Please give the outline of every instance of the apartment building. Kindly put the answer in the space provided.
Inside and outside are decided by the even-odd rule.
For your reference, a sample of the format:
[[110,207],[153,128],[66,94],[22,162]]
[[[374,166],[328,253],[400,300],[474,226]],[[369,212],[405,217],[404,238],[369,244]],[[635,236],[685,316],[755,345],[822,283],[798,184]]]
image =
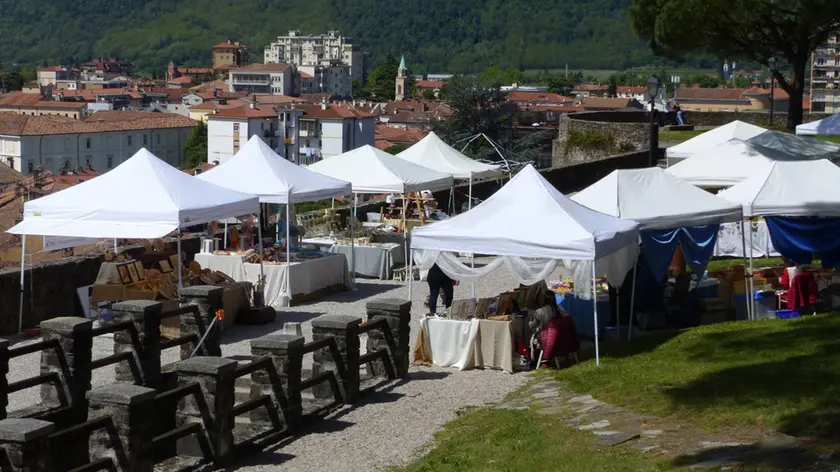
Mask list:
[[315,35],[301,35],[300,31],[289,31],[288,36],[279,36],[277,40],[264,47],[264,63],[286,63],[293,64],[298,67],[304,66],[331,65],[346,65],[349,69],[351,83],[355,80],[364,80],[364,56],[362,52],[353,42],[352,38],[341,36],[338,31],[329,31],[325,34]]
[[254,64],[230,70],[228,83],[230,92],[243,92],[261,94],[291,95],[294,91],[293,68],[288,64],[270,63],[272,64]]
[[221,69],[235,67],[240,67],[248,64],[248,46],[237,41],[227,41],[213,46],[212,53],[213,69]]
[[298,66],[300,85],[295,87],[295,93],[314,94],[327,94],[338,97],[344,98],[348,98],[352,96],[352,82],[349,65],[334,65],[322,66],[318,65],[314,66]]
[[5,112],[10,112],[33,116],[61,116],[78,120],[86,118],[87,107],[87,103],[83,102],[72,102],[50,101],[46,100],[39,94],[34,94],[18,92],[0,96],[0,113]]
[[299,148],[301,163],[308,165],[323,159],[333,157],[365,145],[375,145],[375,126],[376,116],[354,108],[333,104],[322,104],[306,108],[304,114],[300,119],[300,144]]
[[835,32],[829,36],[828,40],[817,48],[812,54],[811,80],[810,98],[812,113],[827,113],[831,114],[840,112],[840,67],[840,32]]
[[35,116],[4,112],[0,112],[0,161],[25,174],[31,174],[39,167],[56,174],[62,170],[83,167],[102,173],[114,168],[144,147],[173,166],[180,166],[184,161],[184,145],[196,122],[182,116],[164,113],[154,113],[119,111],[100,111],[84,121],[62,116]]
[[280,107],[251,103],[238,107],[217,109],[206,116],[208,129],[208,163],[224,163],[235,155],[247,142],[252,136],[257,135],[276,152],[281,156],[293,162],[298,162],[298,141],[299,119],[303,113],[303,109],[294,109],[290,107]]

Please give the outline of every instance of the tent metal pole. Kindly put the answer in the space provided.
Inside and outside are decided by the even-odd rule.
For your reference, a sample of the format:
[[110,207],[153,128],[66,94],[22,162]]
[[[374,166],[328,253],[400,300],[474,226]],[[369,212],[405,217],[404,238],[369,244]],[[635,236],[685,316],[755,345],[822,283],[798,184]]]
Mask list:
[[[262,214],[261,212],[258,219],[258,234],[260,261],[260,277],[258,285],[263,293],[264,289],[264,279],[265,281],[264,272],[264,253],[262,231],[261,227],[262,223],[261,218]],[[265,300],[263,294],[263,303]]]
[[183,288],[182,270],[183,266],[182,258],[181,235],[181,230],[179,227],[177,234],[177,241],[178,263],[178,285],[179,289]]
[[593,307],[594,329],[595,350],[596,356],[596,366],[600,365],[599,339],[598,326],[597,296],[595,262],[593,259],[591,272],[592,278],[592,287]]
[[286,273],[287,281],[287,293],[289,301],[289,305],[291,305],[292,296],[291,279],[291,270],[290,247],[290,203],[287,203],[286,208],[286,243],[287,269]]
[[26,242],[27,235],[22,235],[21,263],[20,284],[20,304],[19,308],[18,331],[20,334],[22,331],[23,306],[24,302],[25,278],[25,264]]
[[617,287],[616,290],[616,339],[620,341],[620,311],[621,305],[620,288],[622,287]]
[[350,263],[351,269],[351,275],[354,281],[356,280],[355,261],[356,254],[355,251],[355,222],[357,215],[357,202],[358,194],[353,192],[353,208],[351,213],[350,224],[351,252],[351,259]]
[[634,317],[635,303],[636,283],[638,261],[634,264],[633,271],[631,293],[630,314],[629,319],[627,337],[628,341],[632,339],[632,330]]
[[751,308],[752,319],[756,319],[756,311],[754,299],[755,293],[754,294],[755,288],[754,284],[753,271],[754,271],[753,264],[754,232],[754,228],[751,220],[749,224],[750,230],[750,249],[749,270],[749,274],[748,274],[750,290],[749,291],[749,301]]
[[117,238],[114,238],[114,252],[116,256],[118,253],[118,243]]
[[471,210],[472,206],[472,187],[473,179],[471,174],[469,184],[469,194],[468,198],[469,198],[468,210]]
[[227,249],[227,248],[228,240],[227,242],[228,234],[228,223],[226,220],[224,225],[223,244],[223,248],[221,249]]
[[409,195],[404,193],[401,195],[403,200],[402,215],[402,227],[404,238],[404,260],[408,258],[408,247],[407,238],[408,233],[406,217],[406,213],[409,206]]
[[408,295],[408,301],[412,301],[413,281],[413,249],[410,249],[409,253],[408,270],[409,270],[408,275],[409,280]]
[[450,192],[448,210],[450,216],[454,216],[454,187],[455,189],[454,183],[450,188]]
[[[474,279],[472,282],[472,298],[475,299],[476,297],[476,283]],[[474,253],[471,253],[470,256],[471,268],[474,269]]]
[[[740,223],[740,227],[742,239],[742,254],[744,263],[745,271],[745,275],[746,277],[746,270],[748,266],[747,258],[746,243],[746,237],[745,233],[744,220],[742,219]],[[746,293],[747,281],[745,276],[745,297],[746,311],[749,320],[753,318],[749,298],[746,297]]]

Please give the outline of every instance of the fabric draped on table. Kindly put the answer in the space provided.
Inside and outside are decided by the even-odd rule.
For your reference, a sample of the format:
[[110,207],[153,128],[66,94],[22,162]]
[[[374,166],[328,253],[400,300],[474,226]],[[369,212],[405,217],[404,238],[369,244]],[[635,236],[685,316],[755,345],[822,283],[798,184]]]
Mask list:
[[747,252],[746,256],[743,253],[743,242],[741,234],[741,222],[721,224],[713,254],[715,257],[748,257],[750,254],[750,244],[753,257],[777,257],[780,255],[771,242],[766,223],[763,219],[753,224],[752,241],[750,241],[750,232],[749,223],[744,224],[746,235]]
[[640,233],[642,244],[641,252],[654,276],[659,280],[663,280],[666,276],[677,245],[679,244],[686,259],[686,262],[693,273],[698,274],[705,272],[707,265],[713,254],[719,230],[719,225],[705,225],[707,226],[688,227],[664,230],[645,230]]
[[[437,251],[413,249],[414,261],[419,271],[426,271],[436,263],[451,279],[467,282],[477,281],[504,265],[516,281],[527,286],[547,279],[561,263],[559,260],[529,259],[511,256],[500,256],[483,266],[472,268],[460,261],[455,254]],[[606,276],[611,285],[620,287],[627,273],[634,265],[638,255],[638,247],[633,243],[595,262],[596,273]],[[591,261],[577,261],[563,260],[562,264],[571,269],[576,292],[580,298],[591,299]]]
[[807,264],[811,262],[813,254],[817,254],[821,260],[823,267],[836,267],[840,259],[840,239],[836,238],[840,230],[840,218],[796,217],[769,216],[765,218],[773,245],[783,256],[798,264]]

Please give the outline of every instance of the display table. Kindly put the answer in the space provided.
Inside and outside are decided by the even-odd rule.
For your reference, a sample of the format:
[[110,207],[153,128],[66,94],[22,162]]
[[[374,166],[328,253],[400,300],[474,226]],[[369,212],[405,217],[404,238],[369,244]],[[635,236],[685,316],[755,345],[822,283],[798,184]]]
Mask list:
[[378,243],[374,245],[355,245],[356,262],[353,266],[353,246],[344,244],[335,244],[333,240],[326,238],[310,238],[301,242],[325,249],[329,252],[335,254],[344,254],[351,268],[354,268],[356,275],[377,278],[381,280],[388,280],[392,277],[394,265],[405,264],[405,248],[403,243]]
[[467,321],[460,321],[435,318],[423,318],[414,351],[414,363],[430,363],[437,367],[453,367],[463,371],[478,367],[488,367],[501,369],[509,373],[513,373],[514,331],[513,323],[523,323],[523,320],[505,321],[495,321],[480,319],[474,319]]
[[[287,307],[291,304],[316,299],[328,293],[339,290],[356,288],[350,273],[346,258],[340,255],[331,255],[322,258],[282,264],[263,264],[266,284],[264,289],[266,305],[277,307]],[[223,272],[237,281],[258,282],[260,271],[260,264],[244,263],[242,256],[229,256],[200,253],[195,255],[195,260],[204,268]],[[290,301],[288,293],[293,294]]]
[[[594,339],[594,319],[593,304],[591,299],[587,300],[578,297],[573,293],[570,292],[565,295],[555,295],[557,304],[569,313],[581,338]],[[603,335],[604,330],[611,320],[612,316],[609,300],[609,295],[597,295],[598,321],[599,335]]]

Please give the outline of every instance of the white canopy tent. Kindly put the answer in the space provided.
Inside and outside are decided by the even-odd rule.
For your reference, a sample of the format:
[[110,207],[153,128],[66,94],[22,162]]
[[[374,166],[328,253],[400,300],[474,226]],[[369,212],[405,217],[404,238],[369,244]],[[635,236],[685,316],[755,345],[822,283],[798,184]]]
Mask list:
[[450,174],[454,179],[469,180],[469,208],[472,208],[472,185],[475,180],[503,175],[499,165],[486,164],[470,158],[448,145],[432,131],[427,136],[404,151],[396,155],[401,158],[444,174]]
[[[217,186],[197,179],[171,166],[144,148],[108,173],[53,194],[25,203],[23,221],[9,230],[10,234],[73,237],[78,238],[127,238],[146,239],[159,238],[182,228],[206,223],[218,219],[258,212],[259,205],[256,197]],[[180,230],[178,236],[178,250],[180,258],[181,247]],[[181,271],[179,270],[179,285],[181,285]]]
[[680,162],[666,169],[667,173],[680,180],[699,187],[711,188],[730,187],[739,183],[766,168],[775,161],[789,161],[802,160],[798,157],[777,150],[754,144],[750,144],[740,139],[732,139],[726,142],[713,147]]
[[[287,241],[290,234],[290,213],[289,208],[292,203],[322,200],[351,194],[351,183],[317,173],[292,163],[277,154],[258,136],[254,134],[248,142],[233,158],[197,176],[198,179],[232,190],[257,195],[261,203],[282,204],[286,206],[286,228]],[[258,226],[258,237],[260,241],[260,278],[264,280],[262,256],[263,251],[262,236],[262,221]],[[287,261],[291,261],[288,241],[286,247]],[[288,295],[291,300],[291,284],[287,284],[289,291]]]
[[818,140],[811,137],[804,137],[778,131],[769,130],[764,133],[758,135],[745,141],[750,144],[755,144],[787,153],[796,156],[800,156],[812,159],[840,159],[840,145],[833,143]]
[[408,161],[387,153],[369,145],[367,145],[334,157],[327,158],[309,166],[308,169],[330,177],[351,182],[353,193],[393,193],[402,194],[431,189],[448,188],[452,183],[451,176]]
[[816,135],[827,136],[835,136],[840,135],[840,114],[835,114],[821,120],[797,125],[796,130],[796,135],[808,135],[812,136]]
[[[640,230],[660,230],[740,221],[743,226],[743,215],[739,205],[707,192],[686,182],[679,181],[663,170],[656,168],[616,170],[590,186],[574,195],[573,200],[593,210],[619,218],[636,221]],[[634,307],[635,289],[631,296],[630,321],[628,328],[628,339],[632,328],[632,320]],[[635,265],[633,277],[635,285],[636,269]]]
[[767,129],[737,120],[727,124],[706,132],[684,142],[666,149],[666,154],[668,166],[674,165],[682,160],[704,152],[718,145],[726,142],[734,138],[746,140],[758,135],[767,131]]
[[[775,162],[745,181],[719,194],[720,197],[742,205],[745,217],[764,216],[803,216],[840,217],[840,168],[826,159],[813,161],[787,162]],[[750,250],[749,271],[753,270],[753,256]],[[752,239],[753,228],[750,224],[750,238]],[[752,294],[754,288],[750,279],[750,289]]]
[[[350,181],[353,194],[353,223],[357,215],[357,194],[367,194],[390,193],[404,194],[431,189],[439,189],[451,187],[453,180],[451,175],[438,172],[387,153],[369,145],[361,147],[334,157],[328,158],[311,165],[308,169],[333,178]],[[403,219],[404,243],[408,237],[405,224],[405,202],[402,210]],[[405,258],[408,259],[408,248],[406,243]]]
[[[544,279],[553,272],[559,261],[574,269],[576,286],[585,299],[591,296],[596,304],[594,278],[598,272],[604,274],[618,287],[637,259],[638,226],[636,222],[619,219],[593,211],[565,197],[543,178],[536,169],[528,165],[492,196],[466,213],[412,231],[410,266],[417,257],[420,270],[426,270],[436,263],[447,274],[461,280],[477,280],[504,264],[521,283],[532,284]],[[470,252],[503,256],[482,268],[472,269],[461,264],[452,253]],[[596,344],[596,361],[599,357],[597,346],[597,304],[594,313]],[[591,261],[587,264],[575,264],[574,261]]]

